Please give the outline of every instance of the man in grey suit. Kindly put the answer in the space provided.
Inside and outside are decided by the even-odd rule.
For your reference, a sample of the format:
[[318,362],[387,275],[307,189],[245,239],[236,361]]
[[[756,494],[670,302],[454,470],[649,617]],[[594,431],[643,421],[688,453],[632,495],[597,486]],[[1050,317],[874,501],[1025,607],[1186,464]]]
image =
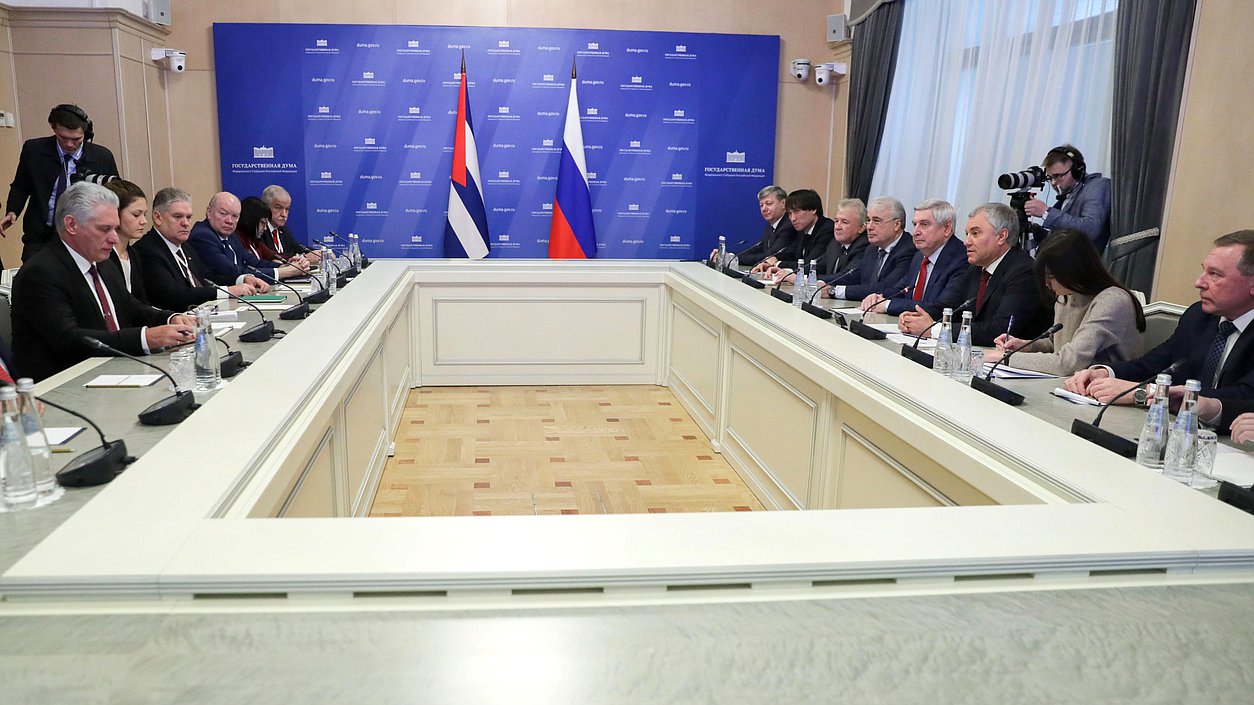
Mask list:
[[1103,252],[1110,237],[1111,181],[1099,173],[1088,174],[1083,154],[1069,143],[1052,148],[1043,159],[1046,180],[1058,191],[1055,206],[1048,206],[1035,196],[1024,203],[1024,210],[1028,216],[1043,218],[1042,225],[1031,228],[1038,243],[1042,242],[1051,230],[1064,228],[1077,230],[1089,236],[1099,253]]

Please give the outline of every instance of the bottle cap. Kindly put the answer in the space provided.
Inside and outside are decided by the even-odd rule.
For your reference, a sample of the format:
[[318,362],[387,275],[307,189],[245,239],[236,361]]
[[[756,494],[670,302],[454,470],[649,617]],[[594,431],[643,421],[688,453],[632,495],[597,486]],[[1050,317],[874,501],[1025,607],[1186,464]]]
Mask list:
[[1166,373],[1162,373],[1157,376],[1156,381],[1156,385],[1170,386],[1172,383],[1172,378],[1170,374]]
[[21,393],[33,391],[34,384],[33,379],[26,377],[16,379],[17,392]]
[[948,316],[952,316],[953,312],[953,308],[947,307],[943,309],[943,315]]
[[16,399],[17,395],[17,391],[15,387],[8,385],[0,387],[0,401],[11,401]]
[[963,316],[964,322],[966,319],[970,319],[973,317],[973,313],[969,310],[965,310],[964,312],[963,310]]
[[1193,379],[1188,379],[1185,384],[1185,391],[1199,392],[1201,388],[1201,384],[1199,380]]

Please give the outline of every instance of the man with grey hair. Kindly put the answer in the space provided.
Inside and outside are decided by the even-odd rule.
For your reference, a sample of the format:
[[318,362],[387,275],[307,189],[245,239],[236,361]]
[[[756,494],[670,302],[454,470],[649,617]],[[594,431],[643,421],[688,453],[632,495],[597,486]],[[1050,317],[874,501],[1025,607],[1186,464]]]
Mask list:
[[56,202],[55,222],[60,241],[47,245],[25,263],[14,280],[12,302],[13,339],[16,373],[41,380],[99,353],[83,341],[91,337],[134,356],[193,341],[195,321],[191,317],[147,305],[129,293],[119,266],[106,262],[119,240],[118,199],[111,191],[97,184],[82,182],[69,187]]
[[[1017,214],[1009,206],[999,203],[987,203],[976,208],[970,213],[966,226],[965,246],[968,266],[963,277],[963,286],[947,299],[937,304],[940,308],[957,307],[965,300],[971,300],[969,308],[973,313],[971,336],[973,345],[993,345],[996,338],[1004,332],[1026,340],[1046,330],[1052,321],[1052,310],[1045,307],[1036,284],[1031,256],[1016,246],[1019,241],[1019,226]],[[916,309],[916,315],[899,323],[907,333],[920,334],[929,328],[935,319],[930,313]],[[954,335],[956,339],[960,325],[954,325]]]
[[168,187],[157,192],[152,203],[153,228],[132,246],[142,252],[143,275],[149,299],[155,305],[173,310],[184,311],[204,302],[229,298],[227,291],[237,296],[251,295],[268,291],[268,285],[260,279],[250,274],[240,276],[237,282],[221,288],[215,286],[195,249],[186,245],[192,228],[194,213],[190,194],[183,189]]
[[268,186],[262,191],[261,198],[272,214],[266,224],[265,240],[275,252],[286,259],[302,253],[310,263],[316,263],[320,258],[318,252],[297,241],[286,224],[290,213],[292,199],[288,191],[280,185],[274,184]]
[[[797,239],[797,233],[786,216],[786,203],[787,193],[781,186],[770,185],[761,189],[757,195],[760,213],[766,222],[762,235],[758,242],[746,249],[736,253],[742,265],[755,266],[765,260],[777,260],[782,251],[790,249]],[[715,257],[717,248],[709,256]]]
[[904,273],[915,253],[915,247],[911,237],[904,230],[905,209],[900,201],[892,197],[875,197],[867,205],[868,218],[867,225],[868,246],[855,272],[850,272],[847,277],[829,277],[832,285],[825,290],[825,297],[860,301],[873,294],[892,296],[902,288],[894,286]]
[[[893,296],[888,303],[880,308],[890,314],[906,317],[917,315],[919,308],[934,317],[941,316],[941,309],[936,307],[938,302],[950,300],[960,293],[963,275],[966,269],[966,256],[962,241],[954,237],[955,209],[950,203],[941,199],[928,199],[916,205],[914,209],[912,239],[917,252],[891,290],[904,293]],[[862,307],[869,310],[880,305],[884,297],[880,294],[872,294],[863,300]]]

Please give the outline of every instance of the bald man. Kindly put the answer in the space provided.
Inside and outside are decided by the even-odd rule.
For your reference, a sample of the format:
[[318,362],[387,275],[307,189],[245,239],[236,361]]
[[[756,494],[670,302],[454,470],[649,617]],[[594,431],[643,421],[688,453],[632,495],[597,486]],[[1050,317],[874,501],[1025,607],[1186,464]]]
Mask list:
[[[219,285],[228,286],[241,282],[246,275],[254,275],[267,283],[304,274],[299,268],[289,265],[281,265],[259,259],[245,247],[234,235],[241,209],[239,198],[228,192],[219,192],[212,197],[206,210],[206,219],[198,222],[194,225],[188,240],[207,269],[209,278]],[[302,267],[307,267],[303,260],[296,263]]]

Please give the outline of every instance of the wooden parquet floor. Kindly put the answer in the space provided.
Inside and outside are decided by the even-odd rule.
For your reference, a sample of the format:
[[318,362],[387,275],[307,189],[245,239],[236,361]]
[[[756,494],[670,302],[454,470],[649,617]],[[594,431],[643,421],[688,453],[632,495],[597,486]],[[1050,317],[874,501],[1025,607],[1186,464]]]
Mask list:
[[431,516],[758,511],[765,509],[735,472],[715,451],[668,389],[660,386],[621,386],[424,388],[411,391],[397,435],[395,456],[387,461],[370,516]]

